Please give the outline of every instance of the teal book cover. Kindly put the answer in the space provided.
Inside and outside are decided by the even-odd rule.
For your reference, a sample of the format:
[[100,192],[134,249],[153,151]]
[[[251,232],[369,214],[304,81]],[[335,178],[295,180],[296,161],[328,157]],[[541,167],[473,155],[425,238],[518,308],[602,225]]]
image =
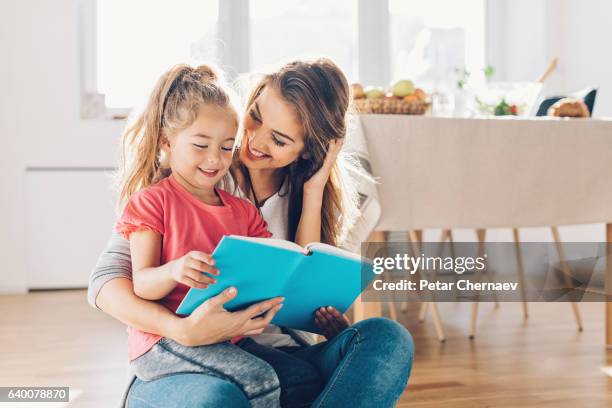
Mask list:
[[241,310],[254,303],[278,296],[285,297],[283,307],[272,320],[273,324],[316,333],[320,331],[314,322],[314,311],[321,306],[332,306],[344,313],[374,277],[371,263],[355,254],[329,245],[318,243],[310,244],[303,248],[292,242],[272,239],[234,236],[224,236],[213,253],[214,263],[221,273],[216,284],[204,289],[191,288],[175,312],[180,315],[188,315],[206,300],[220,293],[229,286],[235,286],[238,291],[236,298],[226,304],[225,308],[230,311]]

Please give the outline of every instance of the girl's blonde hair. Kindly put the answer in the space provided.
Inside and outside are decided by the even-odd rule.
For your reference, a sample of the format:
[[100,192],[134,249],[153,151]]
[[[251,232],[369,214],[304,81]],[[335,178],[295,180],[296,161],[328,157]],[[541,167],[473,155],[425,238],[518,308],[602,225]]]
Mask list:
[[181,63],[173,67],[161,76],[151,94],[144,111],[139,114],[131,125],[127,127],[122,136],[119,167],[117,177],[117,181],[119,193],[118,202],[119,209],[123,208],[132,195],[139,190],[149,186],[169,175],[169,167],[162,148],[162,136],[167,137],[180,130],[187,128],[196,120],[198,112],[202,106],[213,105],[225,108],[230,108],[238,119],[229,94],[221,84],[218,76],[212,68],[206,65],[195,67]]

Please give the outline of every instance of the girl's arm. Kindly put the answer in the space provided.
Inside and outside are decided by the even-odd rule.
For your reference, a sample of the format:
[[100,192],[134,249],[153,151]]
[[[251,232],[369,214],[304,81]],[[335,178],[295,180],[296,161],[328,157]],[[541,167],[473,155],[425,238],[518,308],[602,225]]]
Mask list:
[[216,282],[215,279],[203,273],[204,272],[214,275],[218,275],[218,270],[210,265],[215,263],[210,255],[202,252],[192,251],[180,258],[160,265],[160,258],[162,242],[162,236],[157,232],[147,229],[135,231],[130,234],[130,248],[132,256],[134,291],[140,298],[151,300],[158,300],[168,295],[176,286],[180,282],[190,287],[205,288]]
[[132,255],[133,283],[134,291],[136,295],[144,299],[155,300],[161,299],[167,295],[176,287],[177,283],[172,277],[171,273],[172,261],[160,266],[160,261],[162,245],[162,236],[157,232],[147,229],[132,232],[129,237],[130,245],[130,251]]

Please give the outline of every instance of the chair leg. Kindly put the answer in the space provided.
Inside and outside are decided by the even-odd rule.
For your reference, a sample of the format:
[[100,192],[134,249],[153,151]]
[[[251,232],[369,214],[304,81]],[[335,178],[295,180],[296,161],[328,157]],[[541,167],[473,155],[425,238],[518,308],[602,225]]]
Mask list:
[[[407,301],[404,301],[400,302],[400,312],[403,313],[407,312],[408,308],[408,303]],[[409,243],[411,242],[410,233],[408,233],[406,237],[406,239]],[[422,305],[421,306],[422,308]],[[420,321],[420,318],[419,319]]]
[[[442,324],[440,315],[435,300],[430,302],[425,302],[421,305],[421,309],[426,308],[430,305],[432,309],[432,316],[434,325],[438,338],[440,342],[444,342],[446,340],[445,335]],[[410,234],[410,240],[412,244],[413,253],[417,254],[421,251],[422,235],[422,230],[411,230],[409,234]]]
[[[567,283],[569,284],[568,280],[570,275],[569,267],[567,265],[565,261],[566,260],[560,236],[558,228],[555,226],[551,226],[551,230],[556,246],[557,251],[559,256],[560,263]],[[571,302],[571,306],[574,314],[578,330],[579,331],[583,331],[583,326],[581,317],[577,302]]]
[[[471,319],[470,323],[469,336],[470,339],[474,339],[476,332],[476,327],[478,312],[479,294],[477,291],[475,303],[473,301],[472,308]],[[476,232],[478,244],[478,256],[483,256],[485,251],[486,229],[477,229]],[[481,270],[478,274],[480,279],[482,279],[482,273]]]
[[[393,320],[398,321],[398,316],[396,308],[397,298],[394,290],[391,293],[391,301],[387,301],[386,303],[389,309],[389,317]],[[385,274],[382,275],[382,276],[384,280],[388,282],[390,277]],[[385,237],[387,241],[388,239],[388,233],[385,233]]]
[[[353,310],[353,323],[373,317],[378,317],[382,316],[382,304],[379,302],[362,302],[362,295],[360,295],[354,302],[352,306]],[[387,238],[387,233],[383,231],[373,231],[368,238],[368,242],[386,242]]]
[[[454,259],[454,251],[453,247],[451,229],[442,229],[441,236],[439,240],[440,244],[440,249],[438,255],[441,258],[443,254],[444,244],[448,238],[451,246],[451,254]],[[419,321],[422,322],[424,321],[426,316],[429,304],[430,303],[426,302],[421,305],[419,313]]]
[[429,302],[423,302],[420,307],[419,312],[418,320],[421,322],[424,322],[428,308],[429,304]]
[[526,294],[525,290],[526,288],[525,284],[524,269],[520,245],[520,237],[518,228],[513,228],[513,235],[515,246],[515,251],[517,263],[517,270],[519,281],[519,285],[521,289],[521,295],[524,314],[524,318],[527,319],[528,317],[528,305],[526,301]]

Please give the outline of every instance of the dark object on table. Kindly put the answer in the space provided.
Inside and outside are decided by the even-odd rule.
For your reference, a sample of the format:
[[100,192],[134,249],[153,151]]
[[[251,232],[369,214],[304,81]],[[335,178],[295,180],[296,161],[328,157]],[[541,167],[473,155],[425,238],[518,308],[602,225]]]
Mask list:
[[[592,114],[597,93],[597,88],[587,88],[587,89],[568,95],[568,97],[572,97],[583,101],[588,109],[589,115],[593,115]],[[555,96],[557,97],[550,97],[543,100],[540,105],[536,114],[536,116],[547,116],[548,109],[554,104],[567,96]]]
[[561,117],[576,118],[587,118],[591,116],[589,110],[587,106],[582,100],[574,98],[563,98],[556,102],[549,108],[547,112],[547,116]]

